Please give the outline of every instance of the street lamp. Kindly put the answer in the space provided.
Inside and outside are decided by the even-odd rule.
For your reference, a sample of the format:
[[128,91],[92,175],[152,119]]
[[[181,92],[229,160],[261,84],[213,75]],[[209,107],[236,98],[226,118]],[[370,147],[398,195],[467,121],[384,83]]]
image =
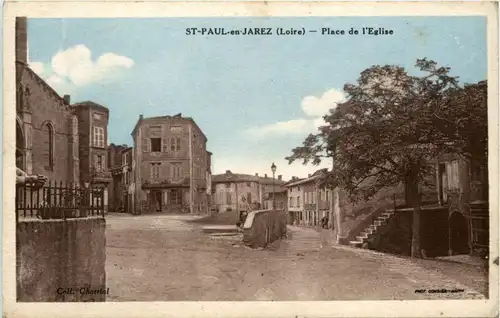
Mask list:
[[273,175],[273,211],[276,208],[275,203],[275,173],[277,168],[275,164],[274,163],[273,161],[271,168]]

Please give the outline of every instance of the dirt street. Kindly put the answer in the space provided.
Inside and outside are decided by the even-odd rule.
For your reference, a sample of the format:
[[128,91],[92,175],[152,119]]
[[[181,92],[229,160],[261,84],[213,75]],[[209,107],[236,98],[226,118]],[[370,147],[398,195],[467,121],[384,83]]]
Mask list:
[[[107,283],[110,290],[109,301],[180,301],[194,300],[217,301],[260,300],[365,300],[483,298],[481,294],[433,269],[425,269],[412,261],[358,249],[336,248],[324,242],[316,230],[293,227],[289,228],[289,238],[267,250],[252,250],[243,246],[236,239],[214,238],[202,233],[200,225],[186,222],[191,216],[168,216],[162,215],[124,216],[110,215],[107,220],[107,258],[106,263]],[[463,291],[442,293],[443,289],[450,291],[463,289]],[[441,292],[428,292],[432,289]]]

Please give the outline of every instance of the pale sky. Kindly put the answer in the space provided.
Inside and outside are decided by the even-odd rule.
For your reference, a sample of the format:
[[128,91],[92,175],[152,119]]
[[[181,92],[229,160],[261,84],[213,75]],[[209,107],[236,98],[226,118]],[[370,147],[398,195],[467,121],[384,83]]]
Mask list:
[[[413,72],[416,59],[426,57],[451,68],[453,75],[459,76],[462,83],[476,82],[486,79],[486,23],[483,17],[323,17],[319,18],[182,18],[148,19],[28,19],[29,55],[31,67],[61,94],[70,94],[73,102],[91,100],[110,108],[109,143],[132,145],[131,132],[140,114],[147,116],[173,115],[180,112],[196,121],[208,138],[208,150],[213,152],[213,173],[223,173],[227,170],[240,173],[271,175],[270,166],[274,161],[285,180],[293,176],[304,177],[322,167],[331,167],[329,161],[319,167],[303,166],[300,162],[289,166],[284,158],[321,124],[323,115],[345,98],[343,88],[345,84],[355,82],[361,71],[373,65],[398,64]],[[295,27],[320,28],[326,26],[338,29],[360,28],[366,26],[390,28],[394,30],[393,36],[322,36],[317,33],[294,37],[260,36],[187,36],[185,29],[193,27],[213,27],[238,28],[255,27]]]

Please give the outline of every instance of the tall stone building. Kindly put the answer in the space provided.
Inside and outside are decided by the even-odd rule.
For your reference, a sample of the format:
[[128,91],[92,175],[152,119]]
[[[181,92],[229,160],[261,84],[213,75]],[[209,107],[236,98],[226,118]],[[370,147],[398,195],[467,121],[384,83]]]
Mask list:
[[79,160],[79,135],[78,119],[70,103],[69,96],[60,97],[52,88],[29,67],[27,52],[27,18],[16,18],[16,25],[16,165],[29,174],[39,174],[47,176],[52,181],[58,181],[80,183]]
[[135,198],[137,209],[143,212],[168,212],[177,213],[181,212],[200,213],[207,213],[210,192],[211,154],[206,148],[207,138],[192,118],[184,117],[180,114],[173,116],[165,116],[145,118],[141,115],[132,133],[135,151],[132,165],[134,170]]

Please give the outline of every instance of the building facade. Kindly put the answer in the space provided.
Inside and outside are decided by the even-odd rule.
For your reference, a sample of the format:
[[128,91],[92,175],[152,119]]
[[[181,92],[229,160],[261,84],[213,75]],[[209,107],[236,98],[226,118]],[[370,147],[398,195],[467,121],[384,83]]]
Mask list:
[[103,189],[104,197],[103,202],[105,211],[108,211],[108,187],[112,180],[111,172],[109,168],[107,143],[108,137],[107,129],[109,120],[109,110],[105,107],[90,101],[73,104],[72,107],[78,119],[79,151],[79,157],[80,177],[85,186],[89,184]]
[[263,209],[266,198],[266,193],[273,191],[273,188],[277,189],[285,183],[282,179],[281,175],[274,179],[265,175],[261,177],[257,174],[253,175],[232,173],[229,169],[225,174],[220,174],[212,176],[213,198],[214,210],[218,212],[243,211],[251,207],[253,209]]
[[132,169],[132,164],[133,148],[126,145],[120,145],[110,144],[108,148],[109,168],[112,174],[112,181],[107,188],[110,195],[109,205],[111,210],[119,212],[133,213],[133,192],[131,189],[133,172]]
[[193,119],[179,115],[144,118],[141,114],[132,134],[134,145],[133,168],[135,191],[135,205],[138,210],[145,212],[208,213],[208,205],[210,193],[210,175],[211,153],[207,151],[207,138]]
[[437,198],[440,206],[447,206],[448,230],[448,255],[461,254],[477,254],[481,255],[487,253],[489,246],[489,221],[488,172],[486,160],[481,161],[475,160],[465,160],[455,155],[446,155],[440,157],[436,164],[436,168]]
[[287,189],[281,185],[274,188],[276,189],[270,190],[268,188],[264,195],[264,202],[263,209],[275,209],[283,211],[288,211],[287,196]]
[[288,195],[288,203],[289,221],[291,224],[308,226],[320,226],[320,222],[323,217],[328,217],[330,224],[333,224],[333,205],[334,195],[333,191],[319,186],[318,182],[324,170],[320,170],[304,179],[295,178],[285,185]]
[[61,97],[27,65],[28,58],[27,54],[27,18],[16,18],[16,162],[17,166],[29,174],[38,174],[47,176],[49,180],[53,181],[79,184],[80,180],[79,163],[79,151],[78,120],[73,109],[70,105],[69,96]]

